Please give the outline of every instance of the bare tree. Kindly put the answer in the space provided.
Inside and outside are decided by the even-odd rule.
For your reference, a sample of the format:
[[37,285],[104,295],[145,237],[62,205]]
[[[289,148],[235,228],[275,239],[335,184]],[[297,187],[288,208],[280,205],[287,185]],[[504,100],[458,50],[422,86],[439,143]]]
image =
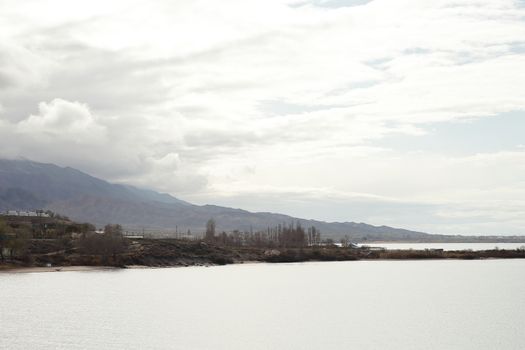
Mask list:
[[104,229],[104,234],[101,235],[94,233],[83,235],[81,239],[77,242],[80,251],[85,254],[100,255],[107,260],[112,257],[113,264],[117,264],[117,261],[120,255],[126,251],[128,246],[128,241],[122,234],[123,231],[121,225],[106,225]]
[[1,221],[0,222],[0,257],[3,262],[5,259],[4,254],[3,256],[3,251],[7,246],[7,242],[8,238],[7,233],[7,226],[3,220]]
[[128,245],[126,240],[123,235],[123,230],[121,225],[118,224],[114,225],[105,225],[104,231],[106,251],[112,255],[114,263],[117,259],[117,256],[125,251]]
[[209,241],[213,241],[215,237],[215,230],[216,226],[215,222],[213,218],[212,218],[208,220],[206,224],[206,228],[205,239]]

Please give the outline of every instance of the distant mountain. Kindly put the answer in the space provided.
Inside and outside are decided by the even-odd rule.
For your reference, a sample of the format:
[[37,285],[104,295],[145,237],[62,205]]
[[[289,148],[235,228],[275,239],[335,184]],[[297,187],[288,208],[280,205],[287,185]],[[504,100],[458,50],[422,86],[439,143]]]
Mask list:
[[341,223],[330,223],[313,220],[300,219],[285,215],[270,213],[254,213],[243,210],[211,205],[197,206],[173,197],[169,195],[125,185],[112,184],[72,168],[23,160],[0,160],[0,210],[49,209],[78,221],[89,222],[101,226],[110,223],[119,223],[131,229],[173,230],[177,227],[181,231],[203,232],[207,220],[214,217],[219,231],[246,230],[261,230],[281,224],[300,221],[303,226],[315,226],[323,232],[324,237],[338,238],[347,235],[354,240],[432,240],[435,235],[383,226],[378,227],[362,223],[345,222]]

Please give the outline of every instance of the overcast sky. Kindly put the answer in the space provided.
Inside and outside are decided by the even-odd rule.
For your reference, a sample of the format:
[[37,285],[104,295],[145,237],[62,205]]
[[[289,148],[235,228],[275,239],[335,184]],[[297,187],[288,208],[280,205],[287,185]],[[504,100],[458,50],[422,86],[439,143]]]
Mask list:
[[209,203],[331,221],[354,221],[441,233],[476,234],[525,234],[525,0],[255,0],[189,1],[151,0],[91,1],[0,0],[0,155],[71,166],[113,182],[127,183],[162,191],[198,204]]

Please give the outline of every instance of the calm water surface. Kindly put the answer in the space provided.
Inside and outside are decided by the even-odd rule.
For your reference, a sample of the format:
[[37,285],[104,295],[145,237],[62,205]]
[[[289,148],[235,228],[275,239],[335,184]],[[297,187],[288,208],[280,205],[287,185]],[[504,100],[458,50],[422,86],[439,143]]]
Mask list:
[[477,349],[525,349],[525,260],[491,260],[487,261],[372,261],[289,264],[254,264],[214,267],[74,272],[0,274],[0,349],[324,349]]
[[520,248],[525,248],[525,243],[372,243],[368,246],[381,247],[388,249],[443,249],[447,251],[462,250],[470,250],[477,251],[484,250],[499,249],[512,250]]

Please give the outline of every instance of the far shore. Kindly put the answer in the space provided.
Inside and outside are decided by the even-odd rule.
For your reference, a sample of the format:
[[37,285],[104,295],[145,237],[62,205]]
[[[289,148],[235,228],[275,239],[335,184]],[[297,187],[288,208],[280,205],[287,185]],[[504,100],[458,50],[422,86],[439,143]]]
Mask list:
[[419,241],[415,240],[397,241],[362,241],[357,244],[362,245],[360,246],[383,244],[500,244],[504,243],[515,244],[524,244],[525,246],[525,241],[511,241],[503,239],[502,240],[480,241]]

